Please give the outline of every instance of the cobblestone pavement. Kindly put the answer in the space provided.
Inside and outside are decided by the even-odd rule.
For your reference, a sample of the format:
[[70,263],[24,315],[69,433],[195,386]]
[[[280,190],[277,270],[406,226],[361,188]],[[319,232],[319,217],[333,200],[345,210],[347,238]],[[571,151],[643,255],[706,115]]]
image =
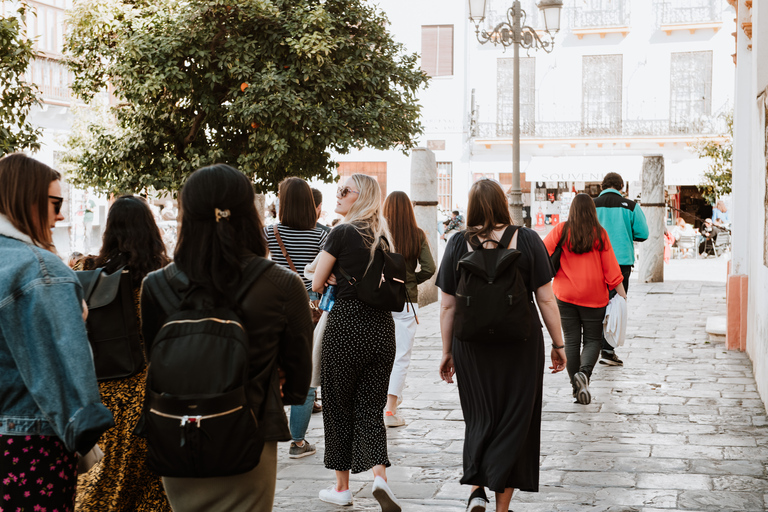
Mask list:
[[[765,410],[757,392],[748,357],[743,353],[726,351],[722,343],[708,342],[705,327],[707,315],[725,313],[725,290],[722,283],[674,281],[661,284],[631,284],[629,297],[630,315],[627,344],[618,351],[626,366],[622,368],[597,365],[592,381],[593,403],[587,406],[573,403],[566,374],[545,374],[541,456],[541,484],[539,493],[516,493],[510,506],[515,512],[534,511],[658,512],[672,510],[703,512],[768,510],[768,429]],[[401,411],[409,424],[404,427],[388,430],[390,456],[393,464],[388,473],[392,489],[401,500],[405,511],[463,511],[470,488],[459,485],[464,427],[456,387],[440,382],[437,367],[441,353],[436,304],[422,309],[421,320]],[[379,510],[370,494],[371,472],[352,476],[353,507],[337,507],[320,502],[316,493],[334,482],[333,472],[323,468],[322,417],[314,414],[307,439],[318,445],[318,454],[294,461],[287,458],[288,444],[281,444],[275,505],[276,511],[358,511]]]

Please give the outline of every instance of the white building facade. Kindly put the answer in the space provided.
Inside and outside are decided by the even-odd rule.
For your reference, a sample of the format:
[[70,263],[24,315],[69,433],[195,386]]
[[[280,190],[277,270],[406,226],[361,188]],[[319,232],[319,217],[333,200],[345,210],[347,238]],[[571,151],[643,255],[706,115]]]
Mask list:
[[[599,184],[606,172],[619,172],[630,185],[630,196],[640,196],[639,181],[643,154],[664,155],[670,205],[683,210],[687,221],[698,225],[695,215],[706,215],[706,206],[695,187],[708,163],[695,155],[692,145],[704,138],[718,139],[726,131],[722,115],[733,108],[733,51],[734,9],[724,0],[566,0],[553,53],[521,50],[521,170],[525,208],[534,227],[558,223],[573,192],[599,193]],[[391,32],[409,51],[420,53],[422,68],[433,78],[421,97],[425,130],[419,145],[434,150],[438,164],[439,201],[444,210],[466,207],[468,187],[480,177],[492,178],[509,188],[512,176],[512,51],[490,44],[480,45],[468,16],[468,2],[386,0],[381,5],[391,21]],[[341,176],[356,172],[375,174],[386,191],[410,189],[408,157],[397,152],[366,150],[338,156]],[[488,0],[486,31],[505,18],[510,0]],[[529,25],[539,30],[544,24],[533,0],[521,1]]]

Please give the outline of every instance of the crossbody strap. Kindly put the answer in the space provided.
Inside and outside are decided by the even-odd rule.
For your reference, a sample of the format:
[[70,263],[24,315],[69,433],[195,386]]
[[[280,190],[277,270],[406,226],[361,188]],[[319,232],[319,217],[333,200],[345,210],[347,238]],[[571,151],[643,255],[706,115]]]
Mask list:
[[277,224],[272,224],[272,230],[276,240],[280,248],[282,253],[290,267],[292,271],[298,274],[299,272],[293,263],[291,258],[288,253],[279,233],[278,229]]

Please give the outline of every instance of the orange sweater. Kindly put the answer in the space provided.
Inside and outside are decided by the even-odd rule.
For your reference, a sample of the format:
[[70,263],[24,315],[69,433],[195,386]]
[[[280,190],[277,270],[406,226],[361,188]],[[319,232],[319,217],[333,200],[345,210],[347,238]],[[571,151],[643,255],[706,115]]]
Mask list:
[[[563,242],[559,269],[554,278],[553,285],[553,291],[559,300],[584,307],[599,308],[606,306],[608,302],[608,290],[613,289],[623,281],[623,276],[606,232],[602,228],[602,237],[604,244],[604,251],[593,250],[583,254],[577,254],[570,251],[568,247],[568,239]],[[549,255],[553,253],[562,234],[565,223],[560,223],[548,234],[544,241]]]

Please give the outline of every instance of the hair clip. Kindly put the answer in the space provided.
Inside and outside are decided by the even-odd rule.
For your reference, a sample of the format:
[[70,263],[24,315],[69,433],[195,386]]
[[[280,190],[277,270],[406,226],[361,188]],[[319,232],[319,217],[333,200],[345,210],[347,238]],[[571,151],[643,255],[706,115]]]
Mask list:
[[230,216],[230,210],[226,209],[221,209],[215,208],[215,212],[216,220],[217,224],[221,219],[228,219]]

